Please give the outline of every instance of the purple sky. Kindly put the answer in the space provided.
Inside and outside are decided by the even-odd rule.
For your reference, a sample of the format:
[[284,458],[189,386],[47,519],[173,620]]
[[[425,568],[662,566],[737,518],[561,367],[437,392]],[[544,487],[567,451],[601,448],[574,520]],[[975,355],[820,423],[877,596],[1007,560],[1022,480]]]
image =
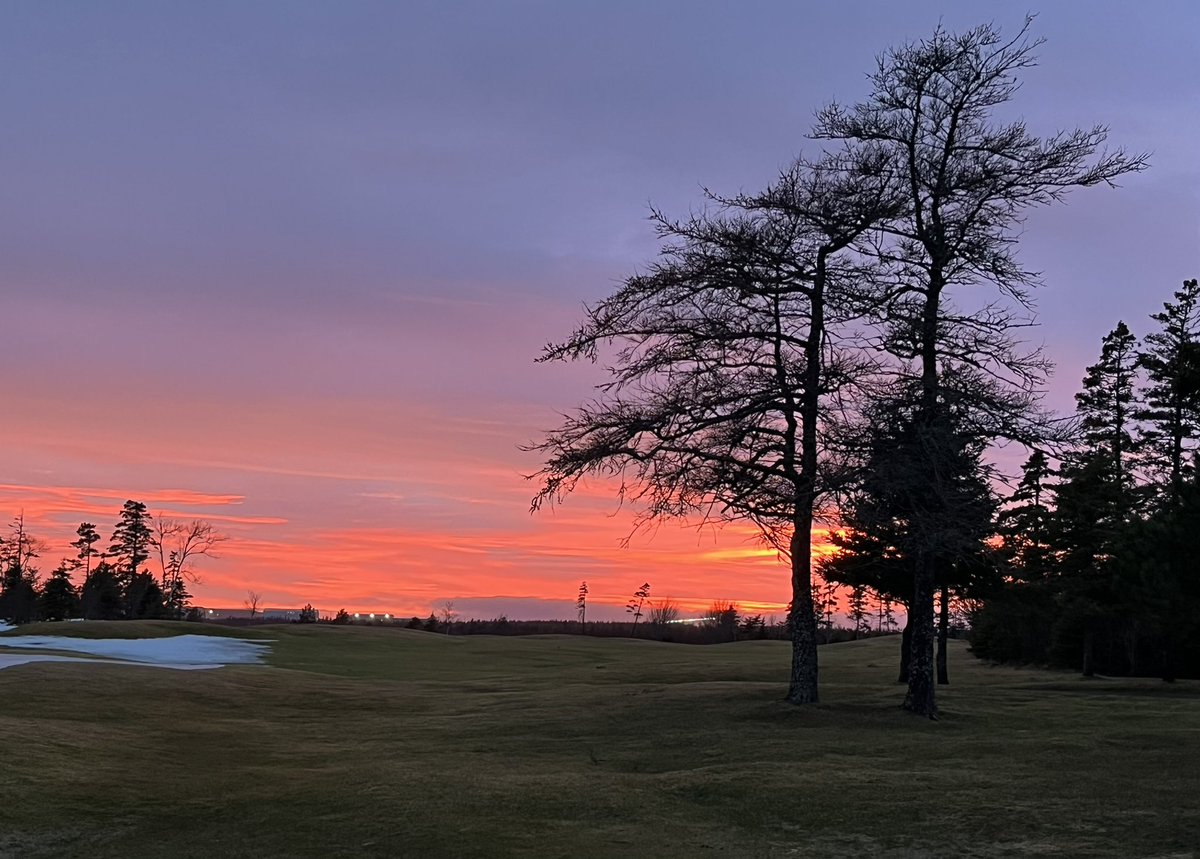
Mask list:
[[[759,189],[801,149],[814,111],[828,101],[861,99],[874,56],[889,45],[990,20],[1015,33],[1024,11],[991,3],[603,2],[7,3],[0,13],[0,84],[6,117],[0,143],[5,205],[0,206],[1,357],[10,416],[0,428],[0,482],[8,515],[27,508],[56,547],[84,513],[114,519],[122,497],[176,489],[234,497],[230,548],[197,595],[210,603],[235,604],[250,582],[273,603],[336,598],[408,613],[448,598],[571,596],[586,559],[619,603],[643,576],[613,545],[628,521],[586,535],[525,511],[534,459],[515,450],[586,395],[587,369],[533,366],[540,345],[567,332],[584,301],[597,299],[656,252],[647,203],[680,215],[699,202],[701,184],[720,192]],[[1200,275],[1200,8],[1192,2],[1047,4],[1033,30],[1048,39],[1013,108],[1037,133],[1104,122],[1115,145],[1152,152],[1152,168],[1115,191],[1091,190],[1029,218],[1021,258],[1044,275],[1038,335],[1060,367],[1051,402],[1065,408],[1102,335],[1124,317],[1136,333],[1183,279]],[[469,541],[515,534],[508,568],[543,570],[536,582],[494,565],[486,577],[440,577],[435,556],[415,568],[403,553],[372,559],[376,591],[353,590],[350,570],[323,572],[321,535],[349,540],[391,529]],[[786,583],[717,585],[718,567],[707,585],[681,575],[675,593],[690,599],[785,600]],[[179,515],[221,516],[223,504],[164,500]],[[571,543],[571,560],[539,561],[527,546]],[[50,488],[86,489],[75,507],[47,500]],[[655,568],[664,592],[672,590],[670,565]]]

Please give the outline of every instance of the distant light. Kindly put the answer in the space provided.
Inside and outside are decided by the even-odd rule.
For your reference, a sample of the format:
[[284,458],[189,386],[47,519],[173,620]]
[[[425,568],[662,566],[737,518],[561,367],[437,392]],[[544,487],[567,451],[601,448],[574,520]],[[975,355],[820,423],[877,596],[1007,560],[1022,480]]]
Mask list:
[[390,613],[385,613],[384,618],[386,619],[390,619],[391,617]]
[[372,619],[376,618],[374,613],[370,613],[369,617]]
[[354,617],[357,618],[361,617],[360,616],[359,613],[355,613]]

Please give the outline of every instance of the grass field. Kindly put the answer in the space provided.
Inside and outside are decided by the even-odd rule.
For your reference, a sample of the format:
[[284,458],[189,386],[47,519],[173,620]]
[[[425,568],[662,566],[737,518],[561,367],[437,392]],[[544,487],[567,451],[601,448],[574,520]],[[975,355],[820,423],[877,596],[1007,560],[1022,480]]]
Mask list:
[[852,642],[822,648],[822,705],[801,710],[782,703],[788,646],[770,641],[699,647],[617,639],[446,637],[417,631],[319,626],[256,627],[253,631],[165,623],[85,624],[26,626],[20,632],[139,636],[200,631],[275,640],[271,666],[188,672],[136,667],[38,663],[0,671],[0,857],[446,856],[648,857],[927,856],[1190,856],[1200,840],[1200,684],[1096,679],[980,665],[959,645],[952,654],[952,687],[940,690],[943,721],[932,723],[903,714],[895,678],[897,638]]

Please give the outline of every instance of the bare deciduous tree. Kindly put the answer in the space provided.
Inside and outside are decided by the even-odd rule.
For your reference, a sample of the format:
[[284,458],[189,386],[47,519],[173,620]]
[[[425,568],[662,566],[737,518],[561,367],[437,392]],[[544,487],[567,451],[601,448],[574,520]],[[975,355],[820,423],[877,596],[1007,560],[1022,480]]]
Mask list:
[[167,518],[160,514],[154,517],[152,524],[152,543],[160,560],[161,586],[168,605],[168,610],[177,615],[181,613],[186,595],[185,582],[196,583],[200,580],[193,567],[195,560],[201,557],[219,558],[216,549],[229,538],[219,532],[213,524],[204,520],[193,520],[186,522]]
[[676,622],[680,616],[680,608],[677,602],[669,598],[665,598],[652,604],[648,618],[649,623],[660,630],[668,624]]
[[251,590],[247,592],[247,597],[244,603],[245,607],[249,610],[250,618],[253,619],[260,613],[260,609],[262,602],[262,596],[257,592]]

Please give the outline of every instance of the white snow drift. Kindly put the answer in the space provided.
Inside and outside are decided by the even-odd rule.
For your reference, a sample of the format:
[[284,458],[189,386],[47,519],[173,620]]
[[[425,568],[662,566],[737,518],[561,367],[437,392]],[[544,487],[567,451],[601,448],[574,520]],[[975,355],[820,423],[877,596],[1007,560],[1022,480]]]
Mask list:
[[[87,639],[57,636],[12,636],[0,638],[0,668],[40,661],[97,662],[108,664],[145,665],[187,670],[218,668],[228,664],[253,664],[262,662],[269,649],[268,644],[246,640],[200,635],[182,635],[166,638],[142,639]],[[22,650],[50,650],[86,654],[100,659],[31,653],[5,653],[2,648],[16,648]]]

